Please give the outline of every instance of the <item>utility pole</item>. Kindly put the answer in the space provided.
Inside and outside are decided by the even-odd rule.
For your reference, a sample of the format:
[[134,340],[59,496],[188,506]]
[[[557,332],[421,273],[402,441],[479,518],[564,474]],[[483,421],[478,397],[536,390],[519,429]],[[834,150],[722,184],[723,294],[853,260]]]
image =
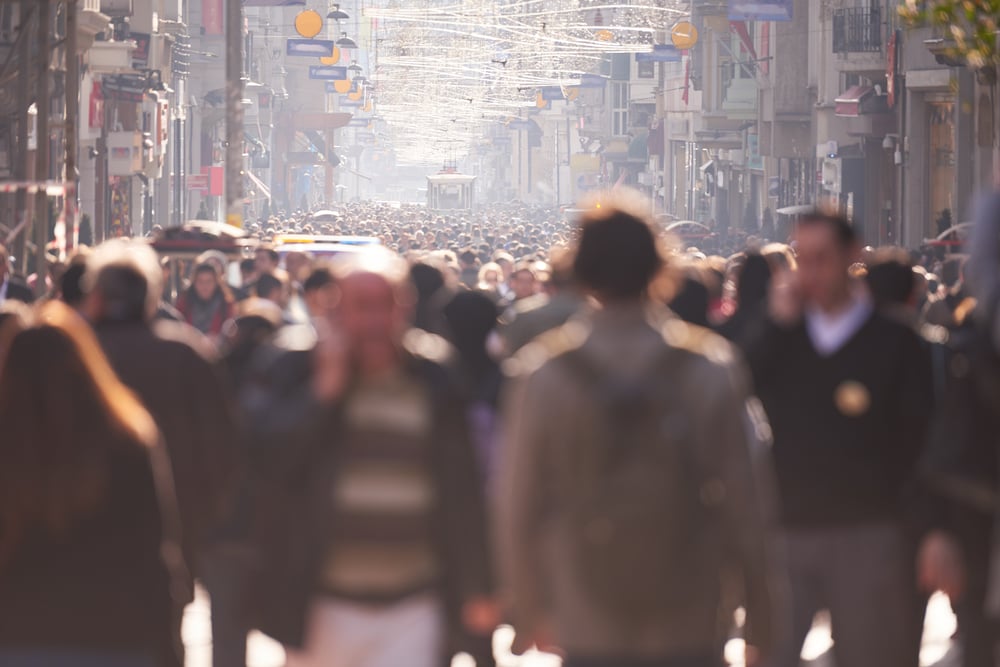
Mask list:
[[[19,39],[18,62],[18,131],[14,167],[15,178],[22,182],[30,179],[28,146],[30,130],[29,126],[30,118],[29,110],[32,73],[30,69],[31,61],[31,42],[29,38],[34,7],[31,0],[21,0],[19,8]],[[19,263],[19,269],[26,274],[27,265],[28,229],[24,227],[16,240],[16,249],[12,249]],[[29,213],[28,192],[20,188],[15,195],[18,224],[26,220]]]
[[80,97],[80,63],[78,51],[77,26],[77,0],[66,0],[66,81],[65,85],[66,105],[64,138],[65,136],[65,179],[69,185],[69,189],[64,195],[67,202],[66,211],[73,215],[67,215],[65,221],[66,227],[67,248],[77,247],[78,235],[76,216],[78,194],[77,189],[79,177],[77,166],[78,150],[78,132]]
[[[43,0],[38,7],[38,42],[39,54],[37,76],[37,93],[36,98],[37,120],[36,180],[41,182],[49,179],[49,168],[51,147],[49,125],[51,106],[51,79],[50,56],[53,0]],[[34,236],[36,245],[35,268],[37,278],[35,291],[40,295],[44,293],[46,288],[47,268],[46,248],[49,234],[49,207],[48,194],[43,187],[37,193]]]
[[244,118],[242,102],[243,97],[242,64],[242,15],[241,0],[226,0],[225,28],[226,32],[226,140],[225,189],[226,211],[226,222],[237,227],[243,227],[243,170]]

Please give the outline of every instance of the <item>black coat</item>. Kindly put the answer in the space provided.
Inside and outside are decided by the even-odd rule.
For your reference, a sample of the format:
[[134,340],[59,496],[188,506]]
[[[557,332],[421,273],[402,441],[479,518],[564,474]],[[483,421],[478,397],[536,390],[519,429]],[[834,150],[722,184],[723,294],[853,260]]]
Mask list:
[[28,304],[34,303],[35,296],[29,287],[12,276],[8,282],[6,298],[13,301],[18,301]]
[[[319,572],[334,528],[330,495],[336,477],[341,416],[337,406],[321,406],[312,401],[308,393],[309,355],[298,351],[272,361],[284,378],[265,392],[252,392],[250,434],[256,470],[262,471],[257,507],[257,550],[261,566],[251,592],[256,597],[253,606],[254,626],[287,646],[301,646],[305,638],[306,620],[310,604],[318,589]],[[434,542],[444,575],[439,593],[446,608],[451,638],[459,637],[461,605],[473,597],[491,595],[493,585],[482,478],[475,457],[460,395],[442,361],[408,350],[405,357],[405,370],[430,388],[433,409],[432,468],[439,501],[434,513]],[[426,353],[427,345],[414,345]]]

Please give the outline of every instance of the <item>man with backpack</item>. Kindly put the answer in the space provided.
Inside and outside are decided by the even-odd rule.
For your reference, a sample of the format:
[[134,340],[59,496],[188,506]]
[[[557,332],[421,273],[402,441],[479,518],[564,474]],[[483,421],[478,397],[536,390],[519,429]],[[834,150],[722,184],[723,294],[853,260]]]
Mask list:
[[[767,421],[749,398],[741,369],[729,345],[709,332],[685,324],[647,299],[647,290],[663,266],[653,231],[641,215],[606,203],[584,215],[574,265],[575,279],[601,306],[591,317],[578,319],[528,345],[507,367],[515,378],[508,402],[507,449],[496,496],[499,555],[506,601],[521,647],[557,648],[566,654],[565,667],[708,667],[722,664],[727,604],[743,600],[748,613],[748,642],[761,654],[769,651],[776,626],[767,509],[766,452],[761,444],[769,432]],[[720,583],[741,581],[737,591]]]

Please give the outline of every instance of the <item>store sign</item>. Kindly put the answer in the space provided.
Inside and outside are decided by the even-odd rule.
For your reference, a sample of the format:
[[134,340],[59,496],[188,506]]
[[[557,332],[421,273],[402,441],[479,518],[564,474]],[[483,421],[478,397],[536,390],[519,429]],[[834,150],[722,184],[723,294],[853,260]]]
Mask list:
[[309,66],[309,78],[316,80],[341,81],[347,79],[347,68],[340,66]]
[[286,41],[286,53],[288,56],[307,57],[330,57],[336,47],[334,40],[316,39],[307,39],[291,38]]
[[114,75],[112,76],[105,76],[103,80],[103,90],[105,99],[109,99],[117,101],[142,102],[147,86],[145,78],[137,75]]
[[765,21],[791,21],[793,17],[793,0],[729,0],[729,19],[733,21],[744,21],[748,20]]
[[635,56],[636,63],[663,62],[681,62],[681,51],[672,45],[654,45],[652,52],[642,53],[636,53]]

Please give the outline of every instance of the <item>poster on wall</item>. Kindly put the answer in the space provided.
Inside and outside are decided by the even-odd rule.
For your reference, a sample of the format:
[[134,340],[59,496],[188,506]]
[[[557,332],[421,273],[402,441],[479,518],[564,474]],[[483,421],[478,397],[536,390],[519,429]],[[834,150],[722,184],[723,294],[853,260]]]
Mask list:
[[729,19],[735,21],[755,20],[760,21],[791,21],[793,17],[793,0],[729,0]]
[[223,0],[202,0],[202,25],[203,33],[207,35],[224,35],[224,23]]

